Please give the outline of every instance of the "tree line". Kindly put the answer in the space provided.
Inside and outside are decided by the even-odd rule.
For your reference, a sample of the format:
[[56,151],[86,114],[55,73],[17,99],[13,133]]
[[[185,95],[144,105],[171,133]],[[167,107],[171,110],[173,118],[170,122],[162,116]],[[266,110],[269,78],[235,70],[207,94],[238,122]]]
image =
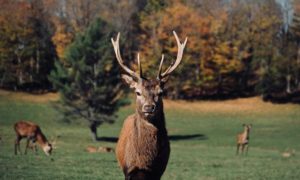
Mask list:
[[[172,63],[177,52],[175,41],[171,33],[174,29],[180,37],[188,36],[188,42],[182,65],[177,69],[175,74],[176,80],[171,77],[169,81],[169,91],[166,96],[176,99],[196,99],[229,98],[258,95],[262,95],[265,100],[286,101],[299,101],[300,87],[300,2],[289,0],[284,1],[266,0],[169,0],[133,0],[129,1],[105,0],[0,0],[0,87],[17,90],[36,91],[61,90],[69,92],[68,97],[79,98],[71,93],[77,87],[77,93],[94,100],[94,93],[103,93],[110,90],[97,89],[101,84],[110,87],[119,87],[119,69],[114,58],[110,38],[120,32],[123,39],[121,46],[122,54],[131,67],[136,68],[136,53],[140,52],[143,68],[148,75],[155,76],[158,68],[161,54],[165,54],[166,63]],[[118,97],[117,91],[113,97]]]

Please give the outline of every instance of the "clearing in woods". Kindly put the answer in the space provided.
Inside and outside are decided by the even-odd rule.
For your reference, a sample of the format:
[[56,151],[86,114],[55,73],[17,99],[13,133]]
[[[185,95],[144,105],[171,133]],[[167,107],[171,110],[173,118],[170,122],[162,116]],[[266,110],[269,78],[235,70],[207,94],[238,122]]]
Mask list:
[[[171,153],[168,166],[163,176],[162,180],[187,179],[191,180],[212,179],[271,179],[300,179],[300,132],[300,106],[293,104],[274,104],[262,102],[259,97],[221,101],[197,101],[193,102],[165,100],[165,110],[167,126],[170,138],[171,148]],[[88,153],[84,150],[89,146],[98,146],[114,147],[124,118],[134,111],[134,104],[123,108],[119,111],[116,123],[112,125],[104,125],[99,128],[99,135],[105,139],[98,142],[91,142],[89,131],[84,121],[68,124],[60,121],[62,116],[53,109],[50,102],[58,100],[58,95],[53,93],[42,95],[29,95],[25,93],[14,93],[0,90],[0,179],[98,179],[109,180],[124,179],[122,173],[117,164],[114,153]],[[39,124],[49,140],[57,138],[52,157],[45,157],[40,148],[37,156],[33,151],[29,151],[27,156],[21,155],[15,156],[13,151],[15,135],[12,127],[15,122],[22,119],[30,120]],[[236,144],[236,134],[243,130],[242,123],[252,123],[253,127],[250,136],[249,156],[235,156]],[[25,141],[23,140],[20,147],[24,151]]]

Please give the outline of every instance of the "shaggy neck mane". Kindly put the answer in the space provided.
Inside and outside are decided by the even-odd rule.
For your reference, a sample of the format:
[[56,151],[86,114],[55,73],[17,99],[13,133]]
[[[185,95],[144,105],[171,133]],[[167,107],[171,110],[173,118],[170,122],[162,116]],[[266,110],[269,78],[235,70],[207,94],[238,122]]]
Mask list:
[[157,111],[155,115],[150,119],[143,119],[141,115],[137,113],[135,116],[134,127],[132,131],[131,141],[133,149],[130,150],[131,154],[135,154],[134,159],[136,165],[140,168],[146,170],[153,169],[156,165],[152,163],[157,157],[159,153],[160,149],[162,145],[161,137],[164,137],[167,133],[165,126],[165,119],[163,111],[162,102],[160,107]]

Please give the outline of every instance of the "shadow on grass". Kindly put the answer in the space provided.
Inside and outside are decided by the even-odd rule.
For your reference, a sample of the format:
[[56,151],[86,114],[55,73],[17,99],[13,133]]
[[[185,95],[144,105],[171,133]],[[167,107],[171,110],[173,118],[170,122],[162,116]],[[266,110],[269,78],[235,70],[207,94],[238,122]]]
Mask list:
[[118,138],[116,137],[97,137],[97,141],[101,141],[110,142],[116,143],[118,140]]
[[[206,140],[208,139],[207,136],[206,136],[202,134],[193,134],[189,135],[169,135],[169,140],[172,141],[191,140],[189,139],[198,140]],[[118,139],[117,137],[98,137],[97,140],[98,141],[112,142],[115,143],[119,140]]]
[[169,140],[172,141],[178,141],[185,140],[189,140],[193,139],[194,140],[206,140],[209,138],[205,135],[201,134],[192,134],[190,135],[169,135]]

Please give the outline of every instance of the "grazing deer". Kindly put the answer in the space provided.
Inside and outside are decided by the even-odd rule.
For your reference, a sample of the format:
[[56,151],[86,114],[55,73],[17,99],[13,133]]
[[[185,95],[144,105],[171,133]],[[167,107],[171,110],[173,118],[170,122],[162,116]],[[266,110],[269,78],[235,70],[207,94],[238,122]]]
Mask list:
[[[42,132],[39,126],[31,122],[24,121],[20,121],[16,123],[15,122],[14,129],[16,133],[15,149],[15,153],[17,156],[17,153],[18,149],[21,155],[20,143],[21,139],[26,138],[27,138],[27,141],[25,150],[25,154],[27,154],[27,149],[29,148],[29,144],[31,140],[34,144],[35,143],[37,142],[41,148],[42,148],[46,155],[50,155],[52,151],[52,146],[48,141],[44,134]],[[35,144],[34,149],[35,147],[35,152],[37,152],[37,148]]]
[[128,75],[123,74],[122,77],[129,86],[135,90],[136,96],[136,112],[132,115],[128,116],[123,125],[116,148],[116,155],[120,166],[127,180],[132,179],[156,180],[160,179],[166,168],[168,162],[170,151],[169,139],[165,125],[165,120],[162,97],[164,86],[167,81],[169,76],[178,66],[182,59],[183,53],[187,40],[187,37],[183,43],[181,43],[175,31],[172,31],[177,41],[178,49],[177,58],[174,64],[173,64],[162,73],[162,66],[164,58],[164,55],[162,55],[157,78],[155,79],[146,79],[142,74],[142,69],[140,61],[139,54],[137,54],[137,57],[139,73],[136,73],[125,65],[121,57],[119,46],[119,39],[120,35],[118,32],[117,40],[111,39],[118,63],[121,67]]
[[247,124],[243,124],[244,130],[243,132],[237,135],[237,149],[236,154],[238,155],[241,148],[241,152],[243,155],[245,147],[246,147],[246,154],[248,153],[249,143],[249,139],[250,131],[252,127],[252,124],[246,125]]

